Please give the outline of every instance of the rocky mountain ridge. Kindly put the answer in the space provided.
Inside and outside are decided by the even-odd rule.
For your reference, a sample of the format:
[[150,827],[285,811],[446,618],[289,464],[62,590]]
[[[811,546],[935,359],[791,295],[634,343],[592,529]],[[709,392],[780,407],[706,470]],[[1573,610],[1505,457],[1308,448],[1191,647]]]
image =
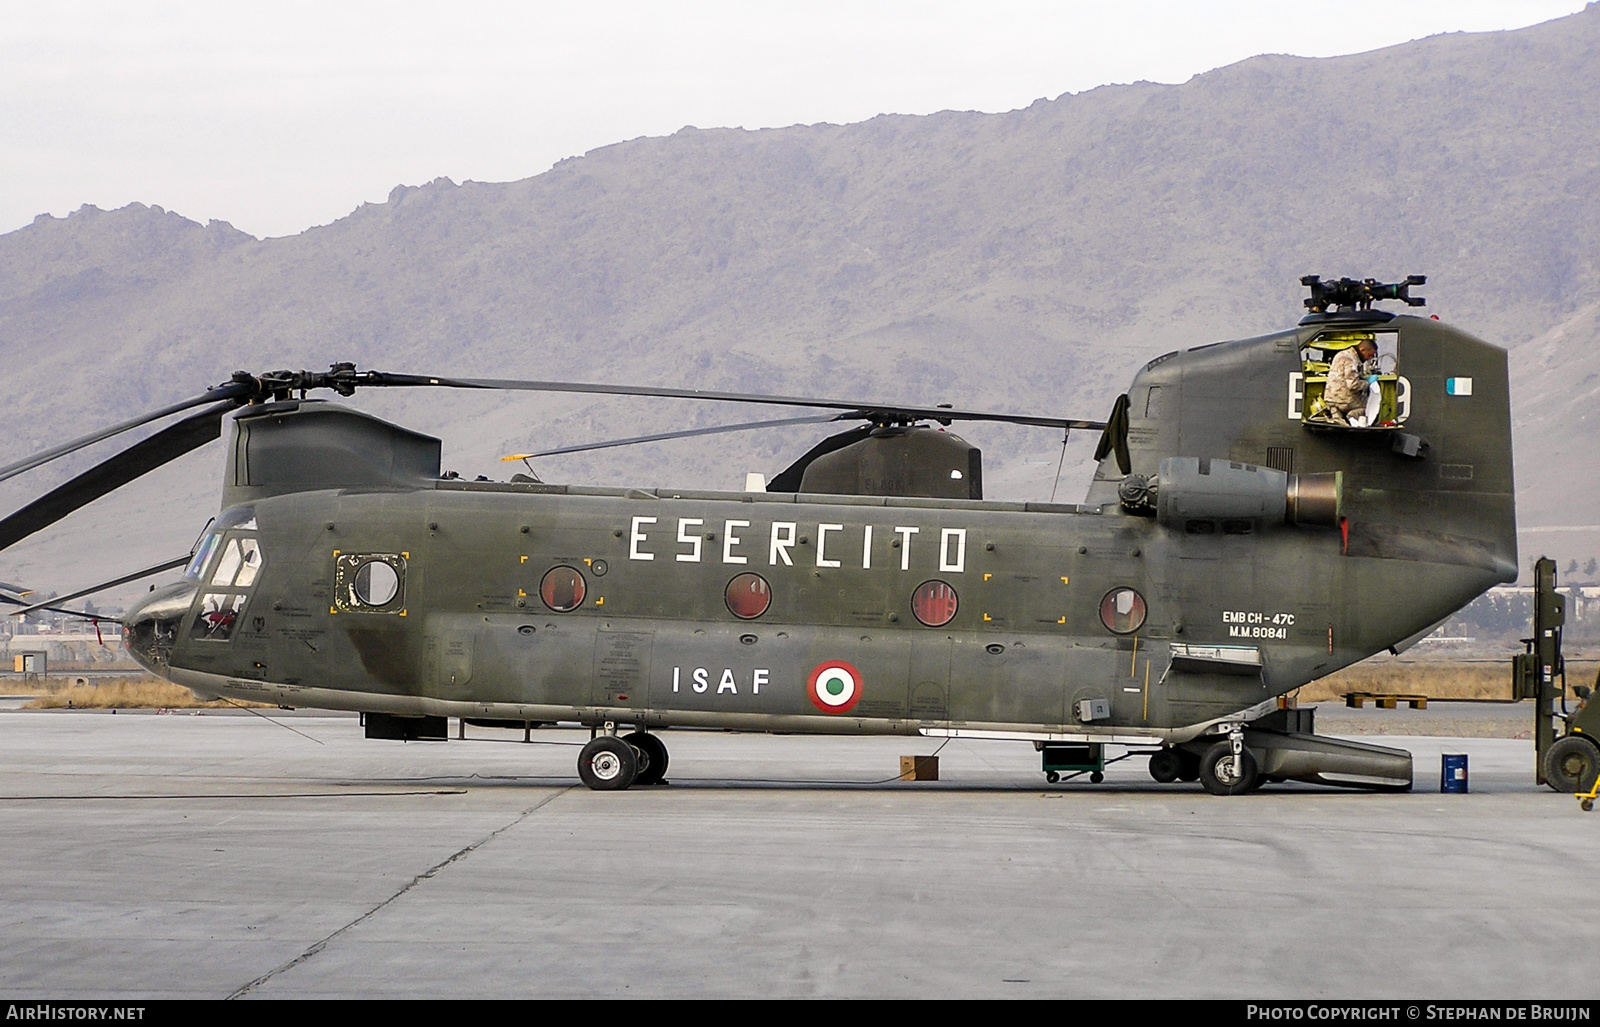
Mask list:
[[[1513,350],[1521,518],[1530,528],[1597,524],[1592,468],[1599,427],[1582,411],[1600,289],[1600,7],[1516,32],[1444,35],[1345,58],[1256,57],[1173,85],[1108,86],[1002,114],[954,112],[767,130],[694,130],[607,146],[519,182],[398,186],[386,201],[292,237],[257,240],[219,221],[202,226],[159,208],[85,209],[0,236],[0,367],[12,428],[0,438],[0,461],[223,380],[236,368],[322,367],[337,359],[397,371],[653,383],[1101,416],[1141,362],[1168,349],[1278,329],[1299,317],[1300,274],[1430,275],[1428,310]],[[505,474],[496,457],[509,451],[761,416],[769,411],[590,398],[359,396],[358,404],[445,438],[447,461],[465,473]],[[213,507],[218,456],[208,450],[0,555],[0,579],[94,580],[101,564],[84,537],[123,552],[115,568],[186,547]],[[820,435],[789,430],[580,456],[540,464],[556,480],[731,486],[750,468],[774,473]],[[976,428],[992,495],[1039,497],[1051,491],[1061,440],[1045,431]],[[10,506],[72,472],[65,466],[0,485]],[[1081,495],[1088,442],[1070,447],[1063,495]]]

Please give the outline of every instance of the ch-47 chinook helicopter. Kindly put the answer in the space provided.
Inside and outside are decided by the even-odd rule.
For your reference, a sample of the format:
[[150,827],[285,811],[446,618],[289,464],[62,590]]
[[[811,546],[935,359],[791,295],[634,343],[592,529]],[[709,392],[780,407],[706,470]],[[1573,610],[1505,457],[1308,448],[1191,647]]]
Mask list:
[[[1309,712],[1282,700],[1297,687],[1380,651],[1405,647],[1493,584],[1515,579],[1517,566],[1506,351],[1435,320],[1371,309],[1375,299],[1421,304],[1401,283],[1307,278],[1309,312],[1292,330],[1161,354],[1142,367],[1105,422],[918,407],[665,389],[395,375],[336,364],[328,373],[241,374],[202,395],[1,469],[0,479],[154,419],[202,407],[0,522],[0,549],[117,486],[216,437],[232,414],[219,514],[184,558],[182,580],[153,589],[124,615],[126,646],[144,667],[201,695],[362,712],[370,737],[444,737],[448,717],[512,725],[573,721],[594,729],[577,769],[591,789],[662,781],[668,759],[660,728],[1008,739],[1036,743],[1046,771],[1102,769],[1107,744],[1145,753],[1157,782],[1200,780],[1210,792],[1229,795],[1282,779],[1402,791],[1412,785],[1410,753],[1314,735]],[[561,486],[526,478],[505,483],[440,477],[440,442],[333,402],[306,400],[306,390],[414,386],[602,393],[772,403],[831,411],[789,422],[858,419],[862,425],[824,440],[765,487],[739,492]],[[1101,433],[1096,474],[1081,505],[983,500],[979,451],[956,436],[923,424],[986,419]],[[1367,374],[1376,407],[1367,423],[1318,415],[1330,360],[1365,339],[1377,349]]]

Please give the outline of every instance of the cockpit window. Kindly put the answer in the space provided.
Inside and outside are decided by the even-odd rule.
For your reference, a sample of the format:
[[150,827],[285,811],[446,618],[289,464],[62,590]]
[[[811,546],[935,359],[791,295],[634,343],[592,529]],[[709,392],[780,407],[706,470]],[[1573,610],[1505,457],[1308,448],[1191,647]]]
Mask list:
[[223,537],[220,531],[212,531],[205,536],[196,547],[193,557],[185,569],[184,578],[198,581]]
[[241,560],[239,543],[236,538],[228,542],[214,572],[211,577],[211,585],[228,585],[232,584],[234,577],[240,566]]
[[244,530],[256,530],[257,526],[252,506],[240,506],[230,508],[222,512],[217,519],[215,527],[218,531],[234,528]]
[[258,539],[252,538],[242,538],[238,540],[240,552],[240,567],[234,581],[236,587],[245,588],[250,586],[261,569],[262,563]]
[[[209,577],[209,584],[216,586],[233,586],[243,588],[251,586],[261,570],[263,563],[259,541],[253,537],[237,537],[228,540]],[[187,578],[198,579],[202,577],[209,561],[222,539],[222,535],[218,533],[207,536],[184,573]]]
[[211,641],[230,641],[247,596],[209,593],[204,596],[191,629],[191,637]]

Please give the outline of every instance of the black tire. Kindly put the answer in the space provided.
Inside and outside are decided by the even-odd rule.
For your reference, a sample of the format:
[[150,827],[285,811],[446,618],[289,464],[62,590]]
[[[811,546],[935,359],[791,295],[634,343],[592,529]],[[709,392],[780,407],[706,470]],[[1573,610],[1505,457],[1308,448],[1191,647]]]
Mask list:
[[1047,782],[1051,784],[1055,784],[1059,782],[1060,778],[1059,773],[1055,771],[1047,771],[1045,775]]
[[623,739],[639,753],[639,768],[634,784],[639,785],[653,785],[665,783],[665,775],[669,760],[667,748],[658,736],[642,731],[638,731],[628,735]]
[[1090,775],[1090,780],[1092,784],[1098,784],[1104,782],[1104,774],[1100,771],[1093,771]]
[[1177,749],[1176,751],[1180,762],[1178,780],[1185,782],[1194,782],[1200,778],[1200,756],[1185,749]]
[[1164,748],[1151,754],[1148,767],[1151,777],[1159,783],[1171,783],[1178,780],[1182,772],[1182,759],[1177,750]]
[[1200,780],[1207,791],[1214,795],[1240,795],[1252,790],[1258,778],[1258,763],[1247,747],[1241,751],[1238,769],[1234,768],[1234,755],[1231,741],[1223,740],[1212,745],[1200,759]]
[[612,736],[601,736],[592,740],[579,752],[578,767],[579,777],[590,790],[623,790],[633,785],[638,773],[638,759],[635,749],[623,739]]
[[1543,769],[1547,784],[1556,791],[1574,794],[1585,793],[1593,788],[1600,769],[1600,749],[1585,736],[1569,734],[1555,741],[1546,754]]

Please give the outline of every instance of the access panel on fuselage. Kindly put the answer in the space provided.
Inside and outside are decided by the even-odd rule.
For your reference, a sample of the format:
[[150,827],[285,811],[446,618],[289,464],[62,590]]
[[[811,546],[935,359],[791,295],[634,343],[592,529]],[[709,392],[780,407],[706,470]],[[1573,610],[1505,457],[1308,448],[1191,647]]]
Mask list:
[[951,661],[950,718],[953,726],[964,724],[1011,724],[1058,727],[1064,723],[1065,687],[1069,641],[1044,637],[1022,639],[963,636],[953,639]]

